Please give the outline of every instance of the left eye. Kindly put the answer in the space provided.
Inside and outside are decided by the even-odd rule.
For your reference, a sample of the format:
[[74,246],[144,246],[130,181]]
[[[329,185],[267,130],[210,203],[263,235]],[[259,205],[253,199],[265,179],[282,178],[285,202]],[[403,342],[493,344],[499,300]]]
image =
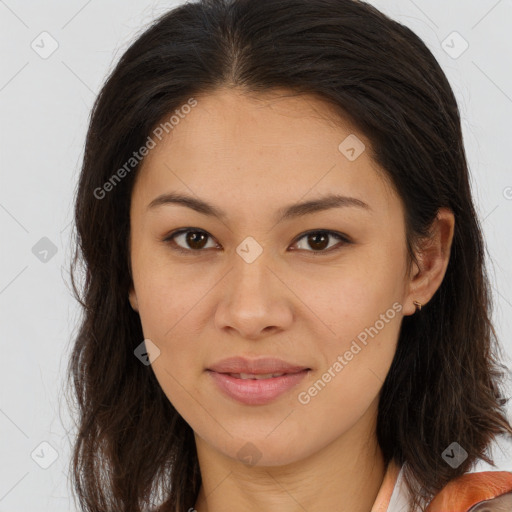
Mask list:
[[342,245],[351,243],[347,237],[336,232],[323,230],[324,231],[311,231],[302,235],[298,239],[299,241],[305,238],[306,242],[309,246],[315,249],[307,252],[319,253],[323,253],[328,252],[332,249],[332,245],[329,245],[329,238],[332,237],[337,239],[340,246]]
[[[172,233],[163,240],[165,242],[170,242],[178,252],[184,253],[201,252],[203,248],[208,248],[206,243],[209,238],[213,238],[207,232],[198,229],[189,228],[182,229]],[[303,247],[296,247],[300,250],[305,250],[314,253],[322,253],[331,252],[332,247],[329,243],[329,239],[333,238],[337,239],[340,246],[352,243],[347,237],[339,233],[326,230],[319,230],[305,233],[296,239],[294,245],[298,245],[302,239],[305,239],[307,244],[314,250],[309,250]],[[184,247],[176,242],[180,237],[183,238],[182,242],[189,247]]]

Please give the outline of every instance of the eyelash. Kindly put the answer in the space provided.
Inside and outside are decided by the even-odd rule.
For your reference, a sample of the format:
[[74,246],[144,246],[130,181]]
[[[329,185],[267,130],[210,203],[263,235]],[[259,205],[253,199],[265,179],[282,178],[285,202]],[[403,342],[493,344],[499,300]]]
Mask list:
[[[342,243],[339,247],[334,246],[328,249],[315,251],[312,250],[298,249],[310,253],[315,256],[329,254],[341,249],[345,245],[353,243],[349,238],[342,234],[334,231],[326,230],[312,230],[299,235],[296,239],[295,244],[309,235],[316,234],[326,234],[338,239]],[[163,240],[164,243],[168,243],[173,248],[171,249],[185,255],[198,255],[204,251],[204,249],[185,249],[175,243],[174,238],[179,235],[191,232],[207,235],[209,238],[213,238],[210,234],[203,230],[195,228],[185,228],[175,231],[166,236]]]

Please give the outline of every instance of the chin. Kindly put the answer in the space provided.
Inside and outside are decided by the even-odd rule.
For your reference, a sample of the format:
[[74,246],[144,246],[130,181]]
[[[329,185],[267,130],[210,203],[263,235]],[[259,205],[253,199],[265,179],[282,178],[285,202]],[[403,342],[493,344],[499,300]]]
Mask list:
[[272,439],[267,436],[258,437],[254,436],[250,437],[231,439],[228,441],[229,445],[220,450],[227,456],[248,466],[259,467],[273,467],[290,465],[306,457],[316,450],[312,446],[309,453],[296,449],[306,447],[302,444],[304,440],[300,439],[299,432],[296,438],[276,436]]

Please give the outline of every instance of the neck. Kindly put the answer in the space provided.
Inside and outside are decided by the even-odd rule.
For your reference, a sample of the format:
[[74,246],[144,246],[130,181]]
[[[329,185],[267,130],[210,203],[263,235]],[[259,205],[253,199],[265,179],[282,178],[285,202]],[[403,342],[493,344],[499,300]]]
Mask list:
[[328,510],[336,510],[340,512],[370,512],[383,480],[386,468],[375,434],[375,421],[363,422],[363,426],[358,424],[321,450],[290,464],[279,466],[247,466],[238,461],[220,454],[196,435],[196,443],[202,479],[202,483],[195,507],[196,512],[223,512],[234,508],[248,512],[268,512],[276,510],[283,512],[317,512]]

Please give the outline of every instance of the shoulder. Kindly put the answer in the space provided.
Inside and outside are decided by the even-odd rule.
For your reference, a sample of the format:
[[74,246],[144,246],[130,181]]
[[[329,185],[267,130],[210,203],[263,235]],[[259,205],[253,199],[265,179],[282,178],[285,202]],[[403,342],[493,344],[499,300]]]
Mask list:
[[427,507],[426,512],[495,512],[509,512],[512,508],[512,472],[506,471],[486,471],[482,472],[468,473],[457,478],[444,487],[434,498]]
[[508,512],[512,511],[512,492],[490,500],[482,502],[469,510],[469,512]]

